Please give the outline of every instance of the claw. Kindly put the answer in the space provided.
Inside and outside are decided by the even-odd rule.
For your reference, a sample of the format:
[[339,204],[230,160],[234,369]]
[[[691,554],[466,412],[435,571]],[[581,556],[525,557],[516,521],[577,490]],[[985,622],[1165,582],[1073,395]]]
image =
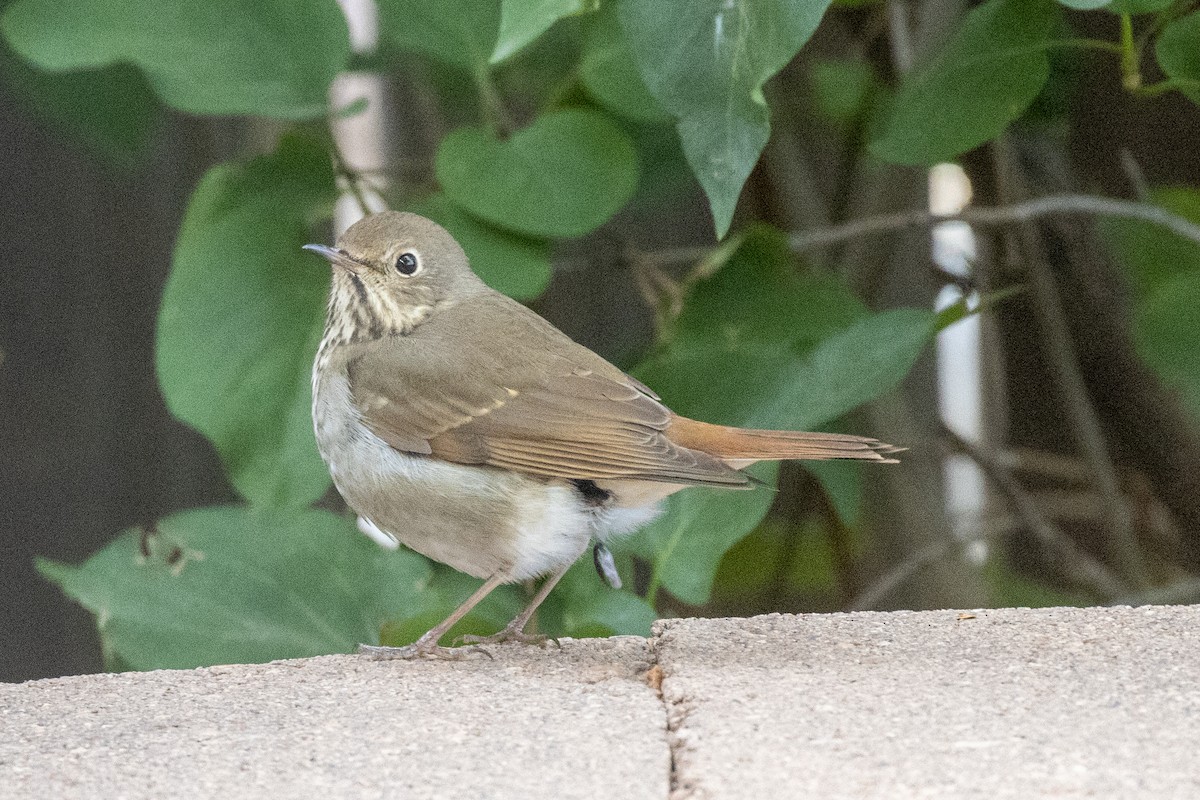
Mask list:
[[529,634],[517,628],[506,627],[502,630],[489,636],[465,635],[457,638],[455,642],[462,642],[470,645],[499,644],[512,642],[543,647],[549,642],[553,642],[561,650],[561,644],[557,638],[542,634]]
[[436,641],[424,642],[420,640],[414,643],[403,647],[394,647],[359,644],[357,653],[369,656],[374,660],[406,660],[427,657],[431,657],[450,660],[458,660],[470,655],[481,654],[486,656],[490,659],[494,658],[486,649],[474,646],[464,647],[445,647],[438,645]]

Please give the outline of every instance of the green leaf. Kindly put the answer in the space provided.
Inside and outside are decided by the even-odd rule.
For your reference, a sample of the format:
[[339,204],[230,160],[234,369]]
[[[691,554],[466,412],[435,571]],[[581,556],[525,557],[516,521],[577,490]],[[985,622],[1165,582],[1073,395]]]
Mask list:
[[666,498],[664,515],[631,538],[623,547],[653,564],[652,589],[659,583],[681,601],[700,606],[708,601],[717,569],[725,553],[758,525],[775,499],[773,490],[778,471],[778,463],[760,463],[745,471],[767,485],[747,490],[720,490],[697,487],[685,489]]
[[485,70],[496,44],[501,20],[501,0],[495,0],[394,0],[378,0],[382,34],[402,48],[426,54],[473,73]]
[[1167,383],[1180,391],[1187,406],[1200,418],[1200,271],[1190,271],[1163,283],[1151,292],[1136,308],[1134,324],[1135,341],[1140,355]]
[[564,17],[584,13],[598,0],[502,0],[498,38],[490,58],[490,64],[498,64],[516,53],[530,43],[547,30],[558,20]]
[[344,67],[350,53],[346,22],[337,5],[327,0],[264,0],[254,3],[232,0],[193,2],[186,0],[74,0],[16,0],[0,18],[0,29],[21,56],[44,70],[61,71],[99,68],[125,61],[139,66],[162,101],[183,111],[201,114],[245,114],[297,119],[321,116],[326,112],[326,92],[335,75]]
[[618,14],[648,90],[678,121],[678,131],[691,167],[709,199],[718,239],[727,233],[738,197],[769,136],[769,111],[761,91],[765,81],[785,66],[811,37],[828,6],[828,0],[768,0],[732,2],[725,0],[618,0]]
[[535,236],[556,237],[580,236],[603,224],[627,202],[637,186],[638,170],[634,147],[628,137],[603,114],[585,110],[567,110],[539,116],[532,124],[503,142],[479,127],[460,128],[444,138],[436,155],[436,177],[451,200],[477,217],[510,230]]
[[414,205],[410,210],[432,219],[447,228],[467,253],[472,269],[492,288],[519,300],[534,299],[545,290],[551,277],[550,248],[548,241],[521,236],[499,229],[473,218],[443,195],[435,194]]
[[890,390],[902,379],[936,331],[936,313],[920,309],[899,309],[868,316],[825,338],[806,355],[752,341],[741,341],[722,348],[675,344],[635,369],[637,375],[679,413],[717,423],[766,428],[801,430],[823,425]]
[[[1102,229],[1117,258],[1131,278],[1135,291],[1133,322],[1134,339],[1140,355],[1165,382],[1179,391],[1185,403],[1200,418],[1200,288],[1200,245],[1162,227],[1140,220],[1111,219],[1102,221]],[[1190,187],[1154,189],[1151,199],[1157,205],[1195,222],[1200,222],[1200,191]]]
[[122,166],[132,166],[145,150],[151,138],[160,126],[163,114],[153,92],[139,71],[127,65],[117,65],[102,69],[62,73],[52,73],[33,69],[5,48],[0,53],[0,74],[28,103],[33,111],[105,158]]
[[995,608],[1039,608],[1062,607],[1086,607],[1094,604],[1096,600],[1084,593],[1074,593],[1066,592],[1033,581],[1019,573],[1005,563],[1001,556],[996,555],[987,560],[982,571],[990,591],[989,606]]
[[[424,586],[416,602],[388,620],[383,626],[380,636],[380,643],[386,646],[402,646],[412,643],[433,627],[441,622],[480,587],[482,581],[443,565],[433,564],[432,568],[433,578]],[[491,593],[460,621],[453,626],[441,640],[443,644],[450,644],[462,635],[490,635],[500,630],[517,615],[529,599],[521,595],[520,587],[509,585],[500,587]]]
[[617,17],[615,6],[609,3],[591,17],[591,23],[586,32],[580,65],[580,77],[585,89],[600,104],[612,112],[631,119],[646,122],[666,122],[672,119],[662,108],[648,90],[638,70],[628,41]]
[[[545,621],[552,624],[538,626],[543,630],[579,638],[630,635],[649,636],[652,623],[657,617],[655,611],[645,600],[626,589],[613,589],[603,582],[596,573],[591,555],[586,553],[566,574],[543,608]],[[627,587],[633,576],[627,568],[625,578]]]
[[874,93],[880,90],[879,82],[871,65],[862,60],[828,60],[819,62],[812,67],[811,76],[817,111],[826,119],[836,124],[845,125],[855,121],[861,114],[863,109]]
[[1196,12],[1172,22],[1164,28],[1156,43],[1156,57],[1165,75],[1170,79],[1181,83],[1181,91],[1195,103],[1200,103],[1200,12]]
[[890,162],[913,165],[927,165],[950,159],[999,135],[1008,124],[1020,116],[1036,97],[1050,75],[1047,54],[1051,31],[1058,16],[1058,6],[1039,0],[991,0],[968,13],[962,26],[933,61],[905,82],[892,105],[892,112],[870,149],[876,156]]
[[838,560],[828,534],[816,525],[804,525],[790,534],[796,538],[796,545],[790,560],[791,569],[787,572],[787,581],[795,591],[831,593],[838,589]]
[[96,616],[105,652],[136,669],[183,668],[225,663],[253,663],[353,650],[359,642],[377,642],[381,624],[418,604],[420,590],[429,577],[429,567],[422,558],[407,551],[383,551],[357,532],[349,521],[320,510],[256,511],[242,506],[190,510],[161,520],[152,534],[129,531],[78,567],[41,560],[38,569]]
[[804,467],[821,485],[841,522],[848,527],[857,527],[860,516],[862,497],[862,464],[858,462],[833,460],[805,462]]
[[756,343],[792,343],[798,346],[815,342],[859,319],[866,310],[844,283],[834,277],[799,271],[785,235],[770,226],[758,225],[748,229],[742,242],[721,268],[695,285],[675,325],[675,334],[686,348],[694,344],[707,351],[714,343],[725,349]]
[[1136,14],[1153,13],[1165,10],[1171,6],[1175,0],[1113,0],[1105,7],[1107,11],[1117,14]]
[[750,533],[729,549],[722,558],[714,578],[711,596],[714,604],[737,604],[749,602],[756,595],[762,595],[774,589],[784,560],[788,555],[785,542],[799,532],[782,524],[775,517],[769,516]]
[[1114,2],[1114,0],[1056,0],[1062,5],[1077,10],[1093,10],[1101,8]]
[[[937,315],[930,310],[904,309],[869,315],[844,286],[830,279],[797,273],[781,233],[755,228],[724,267],[694,287],[667,346],[634,370],[635,374],[680,414],[715,423],[790,430],[814,430],[891,390],[905,375],[936,332]],[[774,497],[767,491],[722,492],[709,489],[689,489],[668,498],[666,515],[629,543],[631,550],[649,559],[662,586],[687,603],[706,603],[716,567],[725,551],[758,525]],[[758,477],[769,483],[775,479],[775,464],[759,465]]]
[[822,341],[789,375],[781,376],[775,389],[747,421],[755,427],[789,429],[806,429],[822,425],[890,391],[902,380],[936,332],[937,313],[922,309],[898,309],[871,315]]
[[[1172,232],[1163,227],[1141,220],[1110,218],[1100,222],[1106,239],[1131,278],[1139,298],[1144,298],[1164,283],[1182,274],[1200,270],[1200,244]],[[1200,190],[1189,187],[1156,188],[1151,195],[1151,202],[1200,225]]]
[[207,172],[194,193],[179,234],[171,275],[165,288],[157,332],[157,368],[164,397],[172,414],[204,434],[216,446],[238,491],[254,505],[306,505],[325,493],[330,477],[317,452],[311,427],[310,367],[321,334],[329,277],[327,265],[299,249],[310,240],[309,224],[332,209],[336,194],[327,152],[319,145],[302,139],[285,139],[276,154],[257,158],[246,166],[220,165]]

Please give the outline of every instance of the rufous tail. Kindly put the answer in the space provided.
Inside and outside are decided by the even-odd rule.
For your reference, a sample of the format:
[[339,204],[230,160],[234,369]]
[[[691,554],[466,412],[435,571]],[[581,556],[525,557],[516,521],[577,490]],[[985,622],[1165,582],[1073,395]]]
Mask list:
[[746,429],[706,423],[675,415],[666,431],[668,438],[676,444],[689,449],[701,451],[725,460],[813,460],[846,459],[865,460],[883,463],[898,463],[897,459],[889,457],[905,449],[887,444],[876,439],[846,434]]

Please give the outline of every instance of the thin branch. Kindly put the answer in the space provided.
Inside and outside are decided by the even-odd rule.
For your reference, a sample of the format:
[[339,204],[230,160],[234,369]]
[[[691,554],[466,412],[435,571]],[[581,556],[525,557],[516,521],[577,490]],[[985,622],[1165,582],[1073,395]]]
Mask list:
[[1151,605],[1169,605],[1194,604],[1200,601],[1200,577],[1190,577],[1171,584],[1139,593],[1120,596],[1106,604],[1111,606],[1126,605],[1132,606]]
[[331,151],[336,175],[341,178],[345,185],[344,189],[352,195],[364,217],[371,214],[372,210],[362,190],[360,183],[362,179],[359,173],[350,167],[342,153],[335,136],[331,136]]
[[1134,192],[1139,201],[1145,202],[1150,196],[1149,184],[1142,168],[1128,148],[1120,148],[1119,157],[1122,169]]
[[502,95],[495,83],[489,71],[486,66],[476,70],[474,74],[475,82],[479,96],[482,115],[485,123],[495,138],[506,138],[517,130],[518,126],[509,111]]
[[1122,494],[1114,466],[1098,416],[1079,366],[1079,360],[1056,283],[1044,258],[1039,252],[1033,252],[1028,264],[1028,273],[1034,288],[1033,295],[1034,304],[1045,333],[1045,351],[1050,358],[1067,406],[1069,426],[1078,447],[1092,474],[1092,478],[1106,512],[1110,558],[1122,567],[1123,575],[1139,586],[1147,584],[1145,567],[1132,525],[1130,514]]
[[[957,213],[938,214],[925,210],[914,210],[857,219],[838,225],[793,233],[789,237],[789,247],[798,252],[816,250],[874,234],[889,233],[916,227],[931,227],[943,222],[958,221],[981,227],[990,227],[1029,221],[1056,215],[1088,215],[1142,220],[1164,228],[1181,237],[1200,245],[1200,225],[1158,206],[1085,194],[1056,194],[1006,206],[968,207]],[[708,246],[693,246],[642,253],[641,257],[649,264],[664,265],[698,260],[713,249]]]
[[915,57],[908,19],[909,11],[908,4],[899,0],[891,0],[887,5],[888,26],[892,60],[894,66],[898,74],[903,75],[911,71],[915,61]]
[[1110,572],[1103,564],[1081,549],[1046,518],[1033,498],[1017,480],[992,456],[959,436],[944,425],[941,431],[953,449],[971,458],[980,468],[984,474],[1009,501],[1014,511],[1033,535],[1049,548],[1060,554],[1069,577],[1082,585],[1088,586],[1102,597],[1111,598],[1125,595],[1128,591],[1123,582]]
[[923,210],[917,210],[861,219],[828,228],[795,233],[789,239],[790,246],[797,251],[812,250],[868,235],[895,231],[913,227],[929,227],[945,221],[960,221],[979,226],[992,226],[1031,221],[1042,217],[1064,214],[1080,214],[1137,219],[1161,226],[1200,245],[1200,226],[1185,218],[1154,205],[1083,194],[1056,194],[1006,206],[984,207],[969,207],[957,213],[937,214]]
[[[1032,305],[1044,334],[1044,352],[1050,360],[1054,377],[1065,400],[1069,430],[1081,455],[1088,467],[1106,513],[1107,553],[1114,568],[1138,590],[1148,585],[1147,571],[1128,508],[1121,491],[1116,471],[1094,402],[1084,378],[1076,346],[1056,280],[1052,273],[1043,237],[1029,224],[1016,228],[1020,251],[1015,247],[1007,248],[1009,260],[1022,259],[1032,290]],[[1009,191],[1000,195],[1001,199],[1030,197],[1023,170],[1016,166],[1019,161],[1009,141],[1003,137],[996,142],[993,151],[1002,180],[1001,189],[1008,183]]]

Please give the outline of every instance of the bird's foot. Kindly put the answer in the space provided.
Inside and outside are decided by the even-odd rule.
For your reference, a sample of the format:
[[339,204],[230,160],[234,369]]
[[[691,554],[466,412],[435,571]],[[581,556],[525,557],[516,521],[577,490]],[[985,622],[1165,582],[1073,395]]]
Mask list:
[[428,657],[451,660],[459,660],[471,655],[481,654],[493,658],[485,649],[476,646],[460,647],[445,647],[438,644],[436,640],[426,641],[422,639],[407,646],[395,647],[360,644],[357,653],[368,656],[374,660],[408,660]]
[[455,640],[471,645],[498,644],[514,642],[544,647],[551,642],[561,650],[561,644],[557,638],[551,637],[544,634],[530,634],[523,631],[522,627],[516,627],[511,625],[496,633],[488,636],[464,635]]

